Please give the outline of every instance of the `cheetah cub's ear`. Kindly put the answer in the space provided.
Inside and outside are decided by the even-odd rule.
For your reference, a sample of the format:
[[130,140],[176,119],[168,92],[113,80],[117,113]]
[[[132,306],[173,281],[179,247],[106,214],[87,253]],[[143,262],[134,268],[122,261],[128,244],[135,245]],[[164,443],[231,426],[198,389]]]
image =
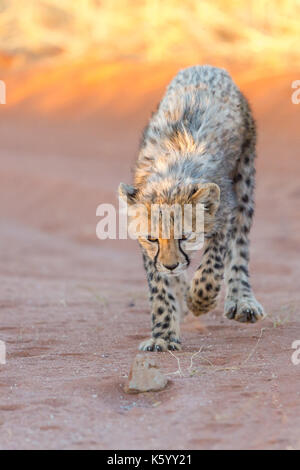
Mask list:
[[210,216],[214,216],[219,206],[220,200],[220,189],[218,185],[213,183],[207,183],[205,184],[198,184],[194,189],[190,198],[190,201],[195,204],[200,203],[204,204],[205,208],[207,212]]
[[129,204],[129,205],[137,203],[136,202],[136,198],[137,190],[132,186],[128,185],[124,183],[120,183],[118,190],[120,198],[125,202]]

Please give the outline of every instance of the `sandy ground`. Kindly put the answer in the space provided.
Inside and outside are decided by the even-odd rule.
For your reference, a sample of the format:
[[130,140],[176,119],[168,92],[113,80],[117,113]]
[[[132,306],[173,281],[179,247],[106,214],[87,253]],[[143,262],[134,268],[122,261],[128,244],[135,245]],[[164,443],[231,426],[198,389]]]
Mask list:
[[0,339],[7,344],[7,364],[0,366],[0,449],[83,449],[263,449],[300,449],[300,367],[292,364],[292,342],[300,339],[299,300],[300,252],[299,183],[300,106],[291,104],[291,81],[299,77],[284,76],[241,84],[252,102],[259,129],[257,195],[257,210],[252,236],[252,276],[255,292],[269,314],[268,320],[256,325],[244,325],[222,318],[223,294],[218,308],[199,320],[189,316],[183,327],[183,351],[176,354],[182,373],[178,374],[177,360],[168,353],[151,353],[171,380],[165,391],[139,395],[125,395],[123,386],[140,340],[148,336],[150,323],[146,287],[140,254],[134,241],[99,242],[95,235],[97,204],[114,201],[119,181],[130,182],[130,168],[136,155],[140,131],[163,90],[162,83],[137,96],[134,80],[114,97],[114,104],[121,103],[124,96],[135,103],[134,112],[126,108],[119,114],[117,105],[108,112],[108,104],[82,116],[80,102],[69,114],[33,112],[34,104],[46,95],[11,106],[0,106],[1,173],[0,178],[1,243],[0,288]]

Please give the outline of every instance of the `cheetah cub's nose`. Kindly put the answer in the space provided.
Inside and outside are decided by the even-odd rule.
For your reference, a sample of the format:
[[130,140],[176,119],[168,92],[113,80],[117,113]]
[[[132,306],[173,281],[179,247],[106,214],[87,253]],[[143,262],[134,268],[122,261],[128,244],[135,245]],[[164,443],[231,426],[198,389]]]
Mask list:
[[175,268],[179,265],[178,261],[176,264],[170,265],[164,265],[165,268],[171,271],[175,269],[177,269]]

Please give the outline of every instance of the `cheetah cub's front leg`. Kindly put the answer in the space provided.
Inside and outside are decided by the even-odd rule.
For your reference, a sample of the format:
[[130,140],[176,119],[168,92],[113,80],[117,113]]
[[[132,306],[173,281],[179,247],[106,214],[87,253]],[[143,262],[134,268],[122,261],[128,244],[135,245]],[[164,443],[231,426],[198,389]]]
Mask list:
[[[150,292],[152,331],[152,335],[150,339],[143,341],[138,348],[145,351],[158,351],[177,350],[181,350],[180,341],[180,320],[183,315],[184,295],[182,288],[187,283],[179,276],[168,276],[157,272],[151,259],[146,255],[144,255],[144,264],[147,274],[148,283]],[[179,283],[181,287],[181,292],[178,291]]]
[[217,303],[217,298],[221,288],[221,284],[223,279],[224,269],[225,247],[224,242],[226,236],[222,233],[208,238],[205,242],[204,251],[200,266],[196,271],[193,279],[188,297],[188,306],[195,316],[198,316],[208,312],[215,308]]

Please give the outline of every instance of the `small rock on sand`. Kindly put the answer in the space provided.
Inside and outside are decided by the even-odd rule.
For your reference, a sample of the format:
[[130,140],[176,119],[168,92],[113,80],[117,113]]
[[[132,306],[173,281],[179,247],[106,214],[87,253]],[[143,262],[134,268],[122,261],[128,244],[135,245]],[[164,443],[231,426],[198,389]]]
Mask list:
[[144,356],[146,355],[138,354],[135,358],[131,367],[127,383],[124,389],[126,393],[135,393],[151,391],[155,391],[162,390],[166,385],[168,381],[167,377],[162,373],[158,367],[153,359]]

